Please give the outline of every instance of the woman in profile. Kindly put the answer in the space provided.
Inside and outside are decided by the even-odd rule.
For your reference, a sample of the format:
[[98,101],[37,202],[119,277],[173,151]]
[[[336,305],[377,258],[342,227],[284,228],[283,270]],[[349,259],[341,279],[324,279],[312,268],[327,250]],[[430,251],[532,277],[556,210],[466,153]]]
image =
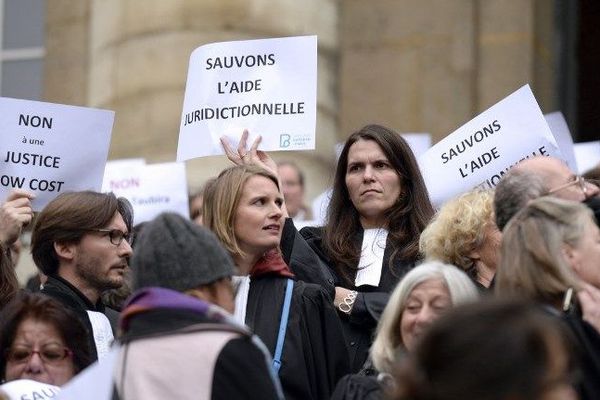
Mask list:
[[476,189],[463,194],[445,203],[435,215],[432,221],[423,232],[420,238],[420,248],[426,259],[436,259],[459,267],[469,275],[482,292],[486,292],[491,287],[496,271],[500,253],[500,246],[502,234],[498,229],[494,221],[493,204],[493,191]]
[[542,197],[532,201],[511,219],[504,229],[501,250],[501,260],[497,275],[496,293],[500,296],[520,296],[534,301],[543,306],[547,312],[566,322],[574,336],[580,349],[583,378],[578,387],[582,399],[600,399],[600,307],[600,269],[598,265],[600,258],[600,230],[596,224],[591,212],[584,204],[548,197]]
[[238,270],[234,282],[237,287],[236,292],[235,316],[238,321],[247,325],[262,339],[274,358],[274,369],[278,373],[286,399],[328,399],[338,380],[348,372],[348,358],[342,335],[342,328],[326,291],[319,285],[305,283],[297,279],[283,259],[278,249],[284,224],[284,203],[277,178],[268,171],[256,166],[238,166],[224,170],[206,190],[204,196],[203,220],[206,227],[212,230],[230,254]]

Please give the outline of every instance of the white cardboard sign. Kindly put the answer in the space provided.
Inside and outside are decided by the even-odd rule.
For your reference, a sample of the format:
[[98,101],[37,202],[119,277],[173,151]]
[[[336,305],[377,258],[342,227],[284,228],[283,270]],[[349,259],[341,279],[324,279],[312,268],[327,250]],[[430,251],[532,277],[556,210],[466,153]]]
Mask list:
[[573,148],[573,142],[571,133],[562,112],[557,111],[552,113],[546,114],[544,116],[561,152],[562,153],[567,164],[572,171],[577,171],[577,165]]
[[19,188],[35,193],[37,197],[32,201],[33,211],[38,211],[59,194],[68,191],[92,190],[100,191],[103,173],[108,153],[114,117],[113,111],[95,109],[25,100],[6,98],[0,98],[0,196],[3,200],[13,188]]
[[409,145],[413,153],[417,158],[426,152],[431,146],[431,134],[427,133],[402,133],[400,137],[404,138]]
[[188,194],[185,163],[177,163],[145,164],[144,159],[130,159],[128,160],[117,160],[108,162],[106,166],[102,190],[106,192],[112,191],[116,196],[125,197],[131,202],[134,210],[134,224],[151,220],[163,212],[175,212],[189,219]]
[[183,109],[180,126],[177,162],[199,157],[224,154],[219,141],[220,136],[227,136],[230,142],[236,147],[244,128],[250,131],[249,144],[260,134],[263,138],[260,148],[264,150],[309,150],[315,147],[317,69],[317,36],[294,37],[215,43],[202,46],[194,50],[190,59]]
[[526,85],[488,109],[452,133],[434,146],[418,159],[419,165],[433,204],[437,207],[441,206],[446,200],[475,187],[493,188],[510,167],[524,159],[539,155],[553,156],[564,160],[529,86]]
[[60,387],[53,385],[35,381],[28,379],[21,379],[17,380],[11,381],[0,386],[0,389],[12,400],[42,400],[55,399],[60,391]]
[[578,168],[577,171],[582,174],[595,167],[600,163],[600,141],[593,141],[589,142],[575,143],[573,148],[577,163]]

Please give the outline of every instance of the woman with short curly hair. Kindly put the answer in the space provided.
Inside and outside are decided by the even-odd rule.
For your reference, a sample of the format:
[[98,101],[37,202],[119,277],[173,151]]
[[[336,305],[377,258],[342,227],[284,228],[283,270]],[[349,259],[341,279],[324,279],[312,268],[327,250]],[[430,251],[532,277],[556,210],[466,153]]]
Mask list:
[[477,189],[466,193],[444,204],[421,235],[420,242],[421,251],[427,259],[436,259],[446,263],[455,265],[468,273],[478,286],[483,289],[490,286],[498,264],[499,248],[501,240],[501,233],[497,228],[494,221],[493,206],[493,191]]

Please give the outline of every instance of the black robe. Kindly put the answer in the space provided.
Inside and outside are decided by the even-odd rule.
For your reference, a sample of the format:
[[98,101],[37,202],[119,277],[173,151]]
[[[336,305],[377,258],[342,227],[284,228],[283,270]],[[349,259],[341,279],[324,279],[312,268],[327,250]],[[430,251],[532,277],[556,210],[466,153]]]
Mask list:
[[97,349],[95,343],[92,324],[87,313],[88,310],[102,313],[109,319],[114,336],[116,332],[118,317],[118,312],[105,306],[100,299],[95,305],[81,292],[73,285],[64,279],[58,276],[49,276],[47,281],[43,286],[40,292],[59,301],[65,306],[72,310],[84,325],[88,333],[88,341],[90,345],[91,353],[94,362],[98,359]]
[[[286,399],[329,399],[338,380],[349,371],[348,353],[343,340],[342,327],[327,293],[320,286],[295,280],[280,368],[279,376]],[[270,274],[251,279],[247,305],[245,322],[262,340],[273,356],[275,350],[287,282],[286,278]]]
[[[416,260],[396,260],[390,269],[389,262],[391,250],[387,245],[384,252],[382,272],[378,287],[366,285],[357,288],[337,273],[332,262],[325,253],[322,244],[323,228],[317,227],[305,227],[295,235],[285,230],[291,228],[285,225],[281,248],[284,258],[293,260],[297,256],[293,253],[286,254],[286,244],[283,239],[289,240],[293,237],[296,241],[300,235],[321,261],[320,265],[324,265],[327,271],[319,275],[315,273],[315,281],[325,275],[333,280],[333,286],[359,291],[350,315],[342,314],[341,318],[345,339],[349,350],[350,368],[353,373],[359,371],[365,362],[373,339],[374,331],[381,315],[387,303],[391,292],[402,277],[415,266]],[[363,238],[362,230],[351,239],[360,244]],[[354,282],[356,271],[349,278]],[[292,260],[289,265],[294,265]],[[297,272],[292,266],[292,271]]]

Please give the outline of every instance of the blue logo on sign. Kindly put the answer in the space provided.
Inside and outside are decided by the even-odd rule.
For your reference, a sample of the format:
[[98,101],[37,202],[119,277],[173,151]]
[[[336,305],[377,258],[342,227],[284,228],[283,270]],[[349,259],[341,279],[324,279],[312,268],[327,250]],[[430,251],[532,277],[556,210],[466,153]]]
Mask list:
[[280,147],[282,148],[286,148],[290,146],[290,142],[291,136],[287,134],[281,134],[280,137]]

